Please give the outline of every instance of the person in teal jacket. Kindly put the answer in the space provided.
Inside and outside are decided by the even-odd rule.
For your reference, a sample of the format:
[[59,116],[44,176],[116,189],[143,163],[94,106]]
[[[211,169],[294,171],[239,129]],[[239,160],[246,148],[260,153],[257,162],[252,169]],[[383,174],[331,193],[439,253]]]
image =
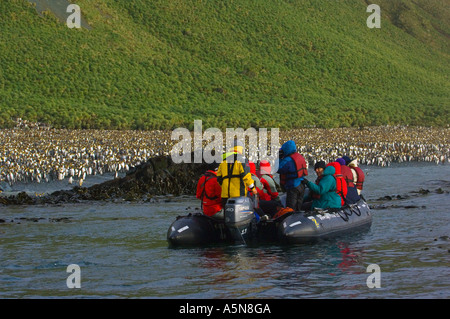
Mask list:
[[314,200],[313,198],[311,209],[318,208],[326,209],[327,208],[341,208],[341,198],[336,192],[336,180],[334,176],[335,172],[335,168],[332,166],[328,166],[323,170],[323,175],[318,185],[310,181],[304,180],[303,182],[310,190],[313,194],[320,195],[320,197],[316,196],[313,196]]

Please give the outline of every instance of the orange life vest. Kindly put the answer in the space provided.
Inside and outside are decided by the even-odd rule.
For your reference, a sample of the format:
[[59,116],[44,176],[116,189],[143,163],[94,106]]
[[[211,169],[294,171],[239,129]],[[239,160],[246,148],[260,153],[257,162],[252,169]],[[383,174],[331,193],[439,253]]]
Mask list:
[[349,167],[345,165],[341,165],[341,172],[346,182],[349,187],[355,187],[354,183],[353,182],[353,174],[350,167]]
[[347,188],[347,183],[344,178],[341,172],[341,165],[337,162],[332,162],[326,165],[328,166],[332,166],[334,167],[336,172],[335,172],[334,176],[336,180],[336,192],[341,198],[341,205],[343,206],[345,203],[345,197],[346,199],[348,189]]
[[361,168],[357,167],[351,167],[351,169],[355,170],[355,171],[357,174],[356,188],[360,190],[363,190],[363,186],[365,179],[365,175]]
[[[289,174],[280,174],[280,183],[281,185],[285,185],[287,180],[299,178],[301,178],[308,175],[306,162],[303,156],[297,152],[292,153],[294,154],[289,155],[295,163],[296,171]],[[289,177],[286,175],[290,175]]]

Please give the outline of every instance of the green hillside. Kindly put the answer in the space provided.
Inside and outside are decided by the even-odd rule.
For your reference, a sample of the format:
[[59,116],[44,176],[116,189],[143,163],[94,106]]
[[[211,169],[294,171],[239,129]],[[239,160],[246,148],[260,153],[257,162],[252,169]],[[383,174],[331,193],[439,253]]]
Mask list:
[[25,0],[0,1],[0,126],[7,127],[15,117],[49,123],[57,127],[77,128],[168,129],[181,126],[192,128],[194,119],[203,119],[203,127],[264,127],[297,128],[307,126],[329,127],[395,124],[446,126],[450,123],[450,7],[447,0],[376,0],[381,8],[381,29],[369,29],[366,24],[368,1],[360,0],[216,0],[151,0],[76,0],[90,28],[70,29],[49,11],[39,16],[35,7]]

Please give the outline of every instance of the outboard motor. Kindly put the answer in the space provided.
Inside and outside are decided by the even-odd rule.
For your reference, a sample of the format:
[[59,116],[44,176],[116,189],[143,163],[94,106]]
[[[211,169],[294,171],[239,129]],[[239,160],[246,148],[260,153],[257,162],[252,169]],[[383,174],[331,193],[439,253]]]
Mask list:
[[229,229],[234,241],[237,242],[245,243],[250,240],[254,237],[256,229],[257,216],[254,212],[252,199],[248,197],[238,197],[234,198],[229,198],[225,206],[224,217],[225,215],[225,224]]

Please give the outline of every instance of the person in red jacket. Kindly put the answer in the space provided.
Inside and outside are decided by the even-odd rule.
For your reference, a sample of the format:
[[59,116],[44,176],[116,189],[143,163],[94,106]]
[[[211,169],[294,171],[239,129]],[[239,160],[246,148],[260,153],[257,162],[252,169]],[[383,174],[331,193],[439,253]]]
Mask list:
[[277,211],[277,207],[282,205],[280,201],[276,201],[271,199],[271,194],[267,192],[265,186],[258,176],[258,172],[256,170],[256,166],[254,162],[249,162],[250,170],[254,184],[257,190],[259,198],[258,204],[257,213],[261,215],[262,218],[266,218],[268,219],[272,217]]
[[341,164],[341,173],[347,184],[347,194],[346,199],[347,203],[352,204],[358,202],[360,199],[358,192],[353,180],[353,176],[352,169],[348,167],[344,158],[339,158],[335,161]]
[[341,200],[341,205],[344,206],[346,202],[347,190],[347,183],[344,178],[341,172],[341,167],[340,163],[336,162],[332,162],[326,165],[327,166],[332,166],[334,167],[336,172],[335,172],[334,176],[336,180],[336,189],[337,187],[336,193],[340,194]]
[[197,184],[196,194],[196,198],[200,199],[203,213],[208,216],[214,216],[223,209],[222,202],[221,194],[222,190],[220,185],[217,180],[216,171],[218,167],[218,163],[208,164],[208,169],[205,173],[199,180]]
[[256,173],[264,187],[263,191],[267,194],[269,198],[266,200],[274,200],[280,202],[279,195],[278,191],[277,190],[276,184],[271,173],[271,169],[270,162],[264,160],[259,163],[259,169]]
[[343,158],[346,159],[347,165],[351,168],[353,175],[353,181],[357,189],[358,194],[361,195],[361,191],[363,190],[363,186],[365,179],[365,175],[361,168],[358,167],[358,163],[357,159],[352,160],[349,158],[344,156]]
[[[259,200],[263,200],[265,201],[270,200],[270,196],[266,193],[264,191],[264,186],[260,180],[256,173],[256,166],[254,162],[249,161],[248,164],[250,170],[251,176],[254,182],[254,184],[256,188],[259,199]],[[251,195],[249,196],[253,198],[253,194],[249,194]]]
[[336,160],[341,166],[341,173],[344,179],[346,180],[348,188],[349,187],[355,187],[354,183],[353,182],[353,174],[350,167],[347,166],[345,159],[341,158],[336,159]]

